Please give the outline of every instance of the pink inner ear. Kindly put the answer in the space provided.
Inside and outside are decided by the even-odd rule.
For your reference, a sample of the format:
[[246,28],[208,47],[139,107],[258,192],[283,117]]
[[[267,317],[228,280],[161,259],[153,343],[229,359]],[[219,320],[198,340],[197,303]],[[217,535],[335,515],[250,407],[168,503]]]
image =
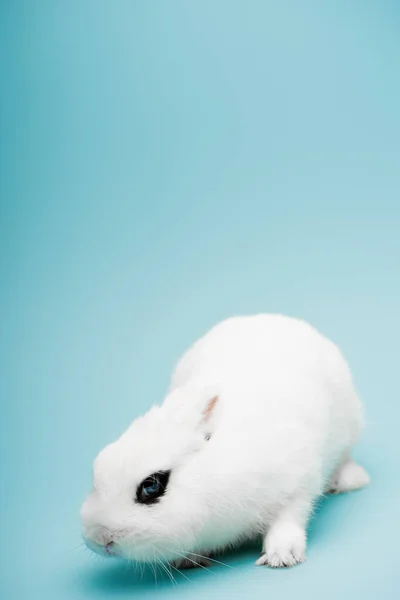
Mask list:
[[218,400],[218,396],[215,396],[209,401],[204,411],[203,410],[203,414],[207,420],[209,418]]

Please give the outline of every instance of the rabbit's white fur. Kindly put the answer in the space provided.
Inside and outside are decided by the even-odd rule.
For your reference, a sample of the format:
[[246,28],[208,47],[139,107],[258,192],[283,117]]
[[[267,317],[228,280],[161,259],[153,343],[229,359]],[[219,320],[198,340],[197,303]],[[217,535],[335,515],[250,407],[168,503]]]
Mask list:
[[[99,454],[95,461],[93,491],[82,506],[83,534],[89,547],[104,554],[110,553],[140,561],[158,560],[176,562],[183,558],[210,554],[258,534],[264,537],[263,553],[257,564],[288,566],[305,559],[306,527],[314,501],[323,493],[331,490],[337,492],[363,487],[368,481],[367,473],[350,459],[350,450],[359,436],[363,421],[361,404],[353,386],[349,369],[338,348],[305,322],[284,316],[263,314],[254,316],[231,318],[217,325],[184,354],[173,375],[171,388],[163,404],[153,408],[144,416],[134,421],[123,435]],[[149,475],[162,470],[172,470],[167,491],[156,505],[143,505],[135,501],[137,485]]]

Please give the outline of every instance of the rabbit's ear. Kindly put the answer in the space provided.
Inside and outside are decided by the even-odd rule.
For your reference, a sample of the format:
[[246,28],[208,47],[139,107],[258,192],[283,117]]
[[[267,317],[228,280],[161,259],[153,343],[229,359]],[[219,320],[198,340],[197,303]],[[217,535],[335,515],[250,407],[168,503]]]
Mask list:
[[192,384],[173,390],[167,397],[162,407],[177,423],[187,424],[195,429],[204,427],[210,420],[213,414],[219,398],[217,391],[208,387],[203,388],[198,385]]
[[214,395],[210,400],[209,399],[202,413],[204,421],[208,421],[212,414],[217,403],[219,398],[218,395]]

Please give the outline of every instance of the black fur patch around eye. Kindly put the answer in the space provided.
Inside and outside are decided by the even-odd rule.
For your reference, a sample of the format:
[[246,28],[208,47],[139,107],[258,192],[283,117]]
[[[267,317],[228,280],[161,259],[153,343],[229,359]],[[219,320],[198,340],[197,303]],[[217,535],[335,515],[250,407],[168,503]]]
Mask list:
[[143,480],[137,488],[135,501],[139,503],[148,505],[157,503],[166,492],[171,472],[170,470],[168,471],[160,471],[153,474]]

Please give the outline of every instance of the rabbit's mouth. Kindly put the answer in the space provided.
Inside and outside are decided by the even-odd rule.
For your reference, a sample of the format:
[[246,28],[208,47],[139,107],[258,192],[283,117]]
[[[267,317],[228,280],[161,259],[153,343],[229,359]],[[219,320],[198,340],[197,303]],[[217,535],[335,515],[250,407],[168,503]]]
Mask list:
[[119,556],[118,550],[116,544],[113,542],[108,542],[106,545],[100,544],[90,539],[84,538],[84,542],[89,549],[99,555],[105,557],[115,557]]

